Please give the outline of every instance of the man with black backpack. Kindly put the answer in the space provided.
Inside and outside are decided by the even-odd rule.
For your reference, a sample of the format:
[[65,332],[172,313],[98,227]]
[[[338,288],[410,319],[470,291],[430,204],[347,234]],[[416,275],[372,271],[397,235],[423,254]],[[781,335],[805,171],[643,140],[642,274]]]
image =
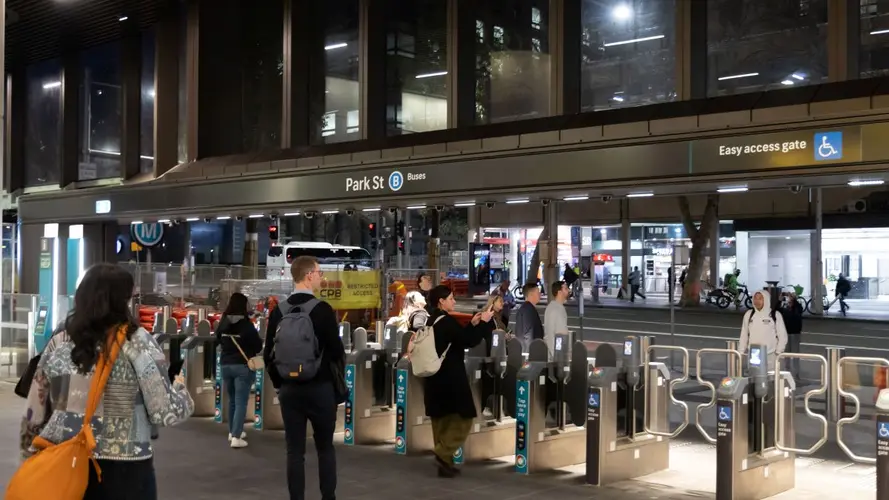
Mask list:
[[270,315],[264,352],[264,358],[271,381],[278,391],[287,448],[287,476],[291,500],[304,500],[305,478],[304,457],[306,445],[307,421],[312,423],[319,466],[319,480],[322,500],[334,500],[337,481],[335,452],[333,442],[338,404],[345,400],[343,373],[345,351],[338,333],[338,324],[334,310],[330,305],[315,298],[314,291],[320,287],[323,276],[316,258],[308,256],[295,258],[291,265],[291,273],[295,286],[295,292]]

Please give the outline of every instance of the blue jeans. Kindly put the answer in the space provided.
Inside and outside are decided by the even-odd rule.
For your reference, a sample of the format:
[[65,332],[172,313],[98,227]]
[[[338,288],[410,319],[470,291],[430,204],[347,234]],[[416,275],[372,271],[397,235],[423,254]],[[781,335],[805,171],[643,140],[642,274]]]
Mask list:
[[232,436],[240,438],[244,425],[248,400],[249,400],[250,390],[255,381],[255,373],[250,370],[246,364],[238,364],[234,365],[222,365],[222,376],[225,390],[228,397],[228,419],[229,431]]

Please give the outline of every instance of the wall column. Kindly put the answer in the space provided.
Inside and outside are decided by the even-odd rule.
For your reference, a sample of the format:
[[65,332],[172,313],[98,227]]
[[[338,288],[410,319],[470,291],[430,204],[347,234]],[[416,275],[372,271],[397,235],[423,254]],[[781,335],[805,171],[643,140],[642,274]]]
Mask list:
[[810,191],[810,212],[815,221],[815,228],[810,237],[811,287],[811,313],[815,315],[823,315],[823,295],[822,291],[823,277],[822,244],[822,231],[823,227],[822,220],[822,188],[812,188]]
[[630,265],[631,261],[631,228],[629,214],[629,206],[630,204],[628,199],[620,199],[621,231],[621,254],[622,258],[621,281],[621,287],[625,293],[628,289],[627,286],[629,278]]
[[709,271],[710,276],[709,281],[714,284],[718,283],[719,267],[719,254],[720,250],[719,239],[719,219],[718,213],[713,222],[709,242],[709,258],[710,262]]
[[179,163],[179,92],[181,75],[179,73],[180,28],[177,9],[171,9],[161,19],[156,26],[154,90],[155,94],[154,119],[154,177],[160,177]]
[[541,254],[541,261],[544,265],[543,273],[544,289],[547,294],[548,300],[552,300],[551,293],[551,285],[559,279],[560,271],[558,261],[558,203],[554,200],[550,200],[549,204],[544,207],[544,215],[545,225],[550,230],[546,242],[547,251],[545,256]]
[[142,40],[141,33],[128,25],[127,30],[136,32],[128,33],[122,41],[121,60],[121,79],[123,84],[122,101],[123,108],[122,127],[121,175],[124,180],[137,176],[141,169],[141,119],[142,97],[141,81],[142,77]]

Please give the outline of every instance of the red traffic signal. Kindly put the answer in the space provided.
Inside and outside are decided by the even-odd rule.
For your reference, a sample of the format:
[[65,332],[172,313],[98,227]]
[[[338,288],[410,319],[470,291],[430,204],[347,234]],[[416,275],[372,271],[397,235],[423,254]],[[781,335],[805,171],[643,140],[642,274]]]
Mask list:
[[279,235],[278,226],[274,225],[270,225],[272,226],[269,226],[269,237],[271,241],[277,241]]

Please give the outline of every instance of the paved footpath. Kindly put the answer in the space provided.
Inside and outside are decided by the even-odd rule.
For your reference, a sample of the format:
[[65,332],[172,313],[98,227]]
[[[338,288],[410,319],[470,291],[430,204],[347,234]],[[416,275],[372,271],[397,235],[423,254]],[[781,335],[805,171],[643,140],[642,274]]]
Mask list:
[[[431,457],[397,457],[389,447],[345,447],[340,444],[337,448],[339,476],[338,498],[350,500],[417,500],[469,500],[539,498],[620,500],[633,499],[714,499],[712,482],[703,478],[712,476],[692,471],[697,466],[714,463],[698,449],[696,453],[675,455],[674,462],[680,468],[641,480],[629,481],[598,489],[582,485],[578,468],[528,477],[515,476],[505,462],[468,466],[462,477],[450,480],[435,477]],[[281,432],[249,433],[250,447],[240,450],[228,449],[224,427],[204,419],[194,419],[178,427],[162,430],[160,440],[156,441],[156,464],[160,499],[222,500],[251,498],[286,499],[285,454],[283,436]],[[22,401],[12,393],[12,385],[0,382],[0,444],[0,479],[4,487],[17,465],[18,430]],[[316,461],[313,448],[309,446],[306,463],[308,500],[318,499]],[[835,499],[839,497],[837,489],[813,489],[776,496],[781,499]],[[865,472],[857,489],[845,487],[842,496],[846,499],[872,499],[872,476]],[[688,490],[693,482],[701,491]]]

